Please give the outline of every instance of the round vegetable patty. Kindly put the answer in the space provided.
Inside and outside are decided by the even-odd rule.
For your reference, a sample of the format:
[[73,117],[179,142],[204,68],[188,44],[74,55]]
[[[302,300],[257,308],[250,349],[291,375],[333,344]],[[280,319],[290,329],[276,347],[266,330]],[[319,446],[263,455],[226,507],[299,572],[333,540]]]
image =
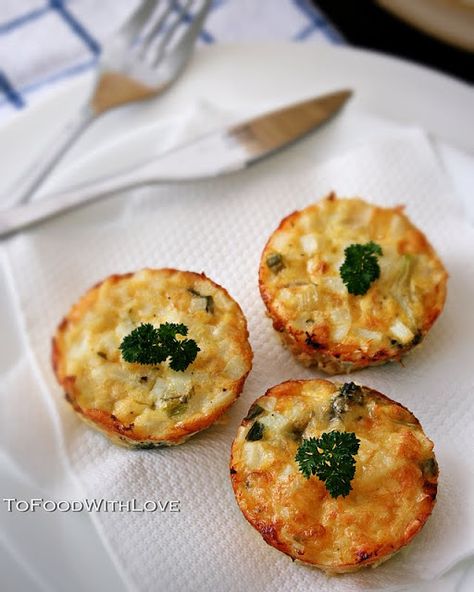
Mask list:
[[315,365],[329,374],[348,372],[368,366],[396,360],[421,342],[443,309],[446,296],[447,274],[440,260],[422,232],[411,223],[401,207],[382,208],[358,199],[340,199],[332,194],[325,199],[285,218],[267,242],[262,255],[259,271],[260,292],[275,329],[300,362],[306,365]]
[[[73,408],[83,420],[109,437],[114,443],[134,448],[148,448],[181,443],[193,434],[211,425],[239,396],[252,364],[252,352],[249,344],[246,320],[239,306],[223,288],[201,274],[170,269],[146,269],[133,273],[111,276],[92,288],[74,305],[58,327],[52,346],[52,363],[57,378]],[[182,371],[172,370],[169,359],[157,364],[130,363],[125,361],[119,348],[124,338],[143,324],[149,324],[157,329],[164,323],[183,324],[187,330],[186,339],[194,340],[199,348],[196,358]]]
[[[406,408],[371,388],[349,383],[344,385],[324,380],[287,381],[270,389],[253,404],[241,425],[233,444],[230,468],[232,484],[238,504],[245,517],[260,533],[266,542],[293,558],[315,566],[329,573],[346,572],[381,563],[406,544],[418,533],[431,513],[436,499],[438,472],[432,443],[425,435],[418,420]],[[348,495],[332,497],[323,481],[313,474],[308,479],[301,471],[295,457],[300,446],[311,438],[320,438],[323,433],[335,431],[354,434],[359,441],[359,448],[355,457],[355,472]]]

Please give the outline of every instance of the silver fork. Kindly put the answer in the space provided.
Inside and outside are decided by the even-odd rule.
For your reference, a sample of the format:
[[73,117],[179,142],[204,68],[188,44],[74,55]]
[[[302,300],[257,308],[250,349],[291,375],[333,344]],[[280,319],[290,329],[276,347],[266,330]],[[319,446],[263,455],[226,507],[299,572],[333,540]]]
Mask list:
[[191,55],[197,36],[201,30],[212,0],[144,0],[128,20],[104,46],[97,73],[95,85],[88,100],[64,129],[61,134],[22,177],[8,194],[10,204],[20,204],[28,201],[75,141],[94,120],[107,111],[131,102],[147,99],[162,93],[176,80],[185,67]]

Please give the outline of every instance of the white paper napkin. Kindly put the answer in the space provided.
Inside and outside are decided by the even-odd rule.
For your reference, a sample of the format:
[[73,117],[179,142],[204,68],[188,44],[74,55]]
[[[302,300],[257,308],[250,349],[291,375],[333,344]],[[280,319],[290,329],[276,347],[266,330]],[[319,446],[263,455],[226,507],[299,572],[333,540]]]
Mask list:
[[[474,283],[474,233],[463,217],[463,209],[427,138],[420,130],[410,129],[383,135],[352,137],[352,149],[322,165],[321,137],[315,137],[243,173],[196,184],[142,189],[55,220],[9,241],[5,249],[8,271],[16,292],[30,351],[36,387],[25,396],[44,397],[57,429],[56,445],[63,447],[69,468],[87,497],[114,500],[181,500],[181,513],[95,513],[94,520],[131,587],[141,590],[241,590],[348,591],[397,589],[423,579],[432,579],[474,551],[474,471],[469,452],[473,450],[473,391],[472,354]],[[233,498],[228,472],[229,450],[236,429],[252,401],[271,386],[283,380],[318,375],[299,366],[281,346],[265,314],[257,289],[257,264],[266,239],[284,215],[325,196],[332,189],[342,196],[359,196],[382,205],[406,204],[407,215],[426,232],[451,274],[446,309],[421,348],[406,358],[403,367],[396,364],[355,373],[353,379],[382,391],[408,407],[419,418],[428,436],[433,440],[441,471],[438,504],[422,532],[407,549],[379,568],[330,579],[315,569],[295,564],[265,543],[243,518]],[[149,266],[201,270],[220,283],[239,301],[248,319],[255,360],[243,394],[222,421],[179,447],[154,451],[127,451],[116,447],[77,420],[64,401],[49,366],[49,341],[60,318],[87,288],[105,276]],[[337,153],[338,135],[330,138],[331,154]],[[339,144],[343,153],[347,146],[343,140]],[[7,396],[14,397],[13,386]]]

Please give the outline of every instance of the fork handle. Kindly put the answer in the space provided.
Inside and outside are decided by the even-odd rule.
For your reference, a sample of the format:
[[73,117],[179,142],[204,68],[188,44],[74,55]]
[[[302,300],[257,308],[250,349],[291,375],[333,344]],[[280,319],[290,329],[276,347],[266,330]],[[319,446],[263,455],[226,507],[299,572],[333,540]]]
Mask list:
[[0,211],[0,239],[15,233],[19,230],[33,225],[62,213],[99,200],[116,192],[143,185],[149,183],[152,179],[151,175],[147,174],[147,168],[143,167],[145,174],[141,176],[139,168],[138,174],[134,171],[128,172],[98,180],[86,185],[75,187],[45,199],[40,199],[28,204],[19,205]]
[[75,141],[84,131],[96,117],[96,113],[87,103],[61,131],[55,139],[37,159],[28,170],[24,172],[13,188],[8,194],[10,205],[18,205],[28,202],[33,195],[48,176],[56,165],[62,158]]

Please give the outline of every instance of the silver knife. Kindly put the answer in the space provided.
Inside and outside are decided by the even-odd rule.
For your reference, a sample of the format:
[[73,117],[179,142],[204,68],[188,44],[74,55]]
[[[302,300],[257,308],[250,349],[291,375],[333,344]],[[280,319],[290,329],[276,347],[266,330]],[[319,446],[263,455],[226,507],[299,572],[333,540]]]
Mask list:
[[24,228],[61,213],[98,200],[115,192],[142,185],[188,181],[214,177],[244,169],[260,160],[289,145],[320,126],[337,113],[352,95],[351,90],[342,90],[289,106],[257,117],[224,130],[208,134],[188,144],[172,149],[133,169],[101,180],[69,189],[38,201],[0,211],[0,237],[4,237]]

